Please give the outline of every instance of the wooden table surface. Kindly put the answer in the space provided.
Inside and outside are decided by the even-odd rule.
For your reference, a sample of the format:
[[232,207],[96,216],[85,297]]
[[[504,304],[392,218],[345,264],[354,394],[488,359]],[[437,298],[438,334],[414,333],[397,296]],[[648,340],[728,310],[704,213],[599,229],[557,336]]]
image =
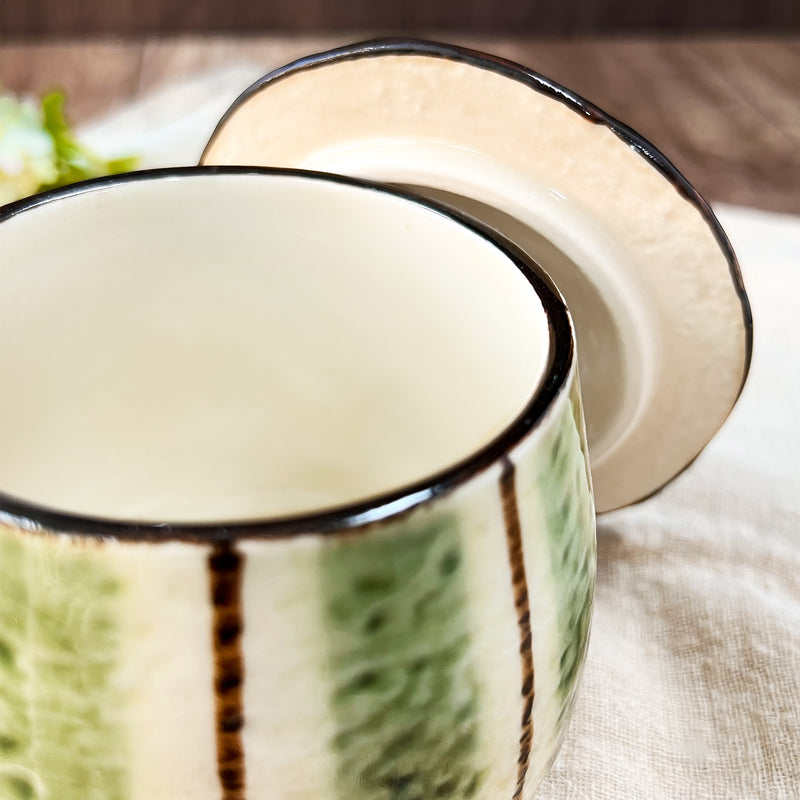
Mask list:
[[[462,37],[441,34],[427,37],[463,44],[514,59],[573,89],[640,132],[666,154],[707,199],[800,214],[800,37],[781,38],[607,39],[552,40]],[[26,42],[0,41],[0,84],[15,92],[40,92],[55,86],[68,92],[68,112],[75,123],[87,121],[170,82],[206,71],[245,62],[260,65],[265,72],[296,57],[364,38],[364,35],[291,37],[194,37],[117,40],[69,40]]]

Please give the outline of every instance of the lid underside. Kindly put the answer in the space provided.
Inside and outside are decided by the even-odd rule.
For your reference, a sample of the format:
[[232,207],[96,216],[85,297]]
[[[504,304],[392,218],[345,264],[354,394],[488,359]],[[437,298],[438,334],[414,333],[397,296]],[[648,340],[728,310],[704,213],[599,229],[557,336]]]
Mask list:
[[236,101],[219,125],[203,157],[204,163],[297,167],[354,175],[399,184],[470,213],[504,234],[542,265],[562,292],[574,318],[597,509],[607,511],[643,499],[659,489],[690,464],[728,416],[744,384],[751,351],[751,317],[735,258],[714,216],[688,183],[654,147],[583,99],[520,66],[458,48],[427,43],[382,41],[354,46],[302,60],[263,78]]

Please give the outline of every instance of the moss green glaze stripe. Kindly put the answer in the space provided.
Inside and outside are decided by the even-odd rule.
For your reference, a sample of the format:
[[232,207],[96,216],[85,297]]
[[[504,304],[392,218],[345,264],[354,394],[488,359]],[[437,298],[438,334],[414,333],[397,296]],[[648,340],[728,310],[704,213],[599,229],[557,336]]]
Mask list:
[[33,746],[32,735],[31,707],[28,699],[29,671],[24,661],[28,643],[29,627],[28,623],[30,598],[26,578],[26,563],[24,543],[21,539],[0,532],[0,797],[18,800],[37,797],[41,791],[41,779],[34,773],[31,755]]
[[337,760],[336,793],[341,800],[464,800],[478,795],[489,764],[482,763],[478,745],[480,692],[471,657],[470,623],[459,520],[451,516],[425,516],[413,516],[398,524],[359,535],[338,537],[324,543],[321,558],[321,573],[332,689],[331,706],[336,732],[332,746]]
[[517,612],[520,641],[521,672],[522,680],[521,691],[523,704],[518,765],[517,785],[513,797],[518,799],[522,794],[529,765],[533,734],[532,710],[534,697],[534,666],[533,662],[528,589],[524,562],[516,485],[515,467],[509,458],[503,460],[503,468],[500,480],[500,493],[505,524],[508,555],[511,573],[515,607]]
[[26,534],[0,526],[0,799],[5,800],[127,800],[130,796],[124,730],[124,707],[111,679],[119,659],[119,607],[121,586],[96,557],[100,543],[82,551],[46,534]]
[[246,800],[244,751],[241,732],[244,723],[243,696],[244,665],[241,642],[243,632],[242,585],[242,558],[229,543],[218,546],[209,558],[210,593],[213,610],[212,625],[212,638],[214,650],[214,689],[216,701],[216,734],[218,774],[222,791],[222,800]]
[[[550,559],[558,590],[556,600],[560,637],[560,692],[565,698],[574,693],[585,655],[590,623],[595,574],[594,514],[589,487],[590,480],[583,425],[576,385],[573,387],[570,403],[566,403],[548,444],[547,456],[543,459],[539,474],[539,481],[545,504],[545,516],[549,539]],[[571,703],[565,703],[565,710],[569,710]]]

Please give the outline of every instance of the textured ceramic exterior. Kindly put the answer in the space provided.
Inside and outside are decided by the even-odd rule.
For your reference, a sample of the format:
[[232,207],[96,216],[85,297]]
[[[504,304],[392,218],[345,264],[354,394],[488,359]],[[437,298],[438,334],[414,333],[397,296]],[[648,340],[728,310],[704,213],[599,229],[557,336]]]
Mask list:
[[360,800],[531,797],[554,755],[571,710],[587,644],[594,577],[594,520],[577,389],[571,374],[545,417],[513,451],[450,492],[397,517],[348,530],[211,543],[169,540],[158,543],[104,539],[48,530],[5,515],[0,534],[0,793],[5,800],[102,798],[106,800],[321,798]]

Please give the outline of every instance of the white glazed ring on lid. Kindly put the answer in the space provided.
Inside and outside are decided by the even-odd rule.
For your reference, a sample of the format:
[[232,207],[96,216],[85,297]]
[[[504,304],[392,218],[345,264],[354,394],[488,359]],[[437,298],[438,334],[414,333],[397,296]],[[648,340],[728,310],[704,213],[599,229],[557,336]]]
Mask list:
[[543,265],[561,291],[574,317],[597,508],[604,512],[641,500],[657,491],[689,465],[725,421],[745,383],[752,349],[752,320],[737,262],[726,237],[709,207],[664,155],[635,132],[564,87],[518,64],[458,47],[419,41],[381,40],[349,46],[296,61],[265,76],[241,95],[223,117],[203,155],[203,163],[302,167],[398,183],[462,209],[502,233]]

